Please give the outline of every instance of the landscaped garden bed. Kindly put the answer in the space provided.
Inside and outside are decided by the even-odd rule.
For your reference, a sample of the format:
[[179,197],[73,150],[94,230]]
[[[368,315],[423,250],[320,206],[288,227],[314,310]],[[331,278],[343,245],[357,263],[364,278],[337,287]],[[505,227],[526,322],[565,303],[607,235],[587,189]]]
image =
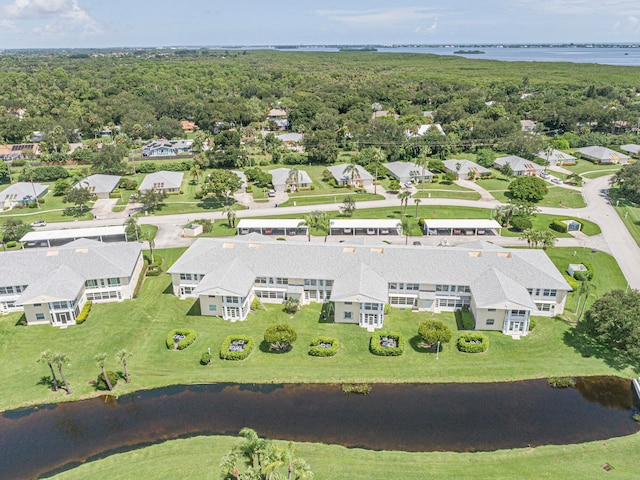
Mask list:
[[457,341],[457,347],[460,352],[467,353],[480,353],[485,352],[488,348],[488,337],[480,333],[465,333],[460,336]]
[[403,354],[405,347],[405,342],[404,337],[401,333],[387,332],[377,332],[371,337],[370,344],[370,350],[374,355],[383,356],[398,356]]
[[310,344],[309,355],[319,357],[325,357],[334,356],[337,352],[339,348],[339,342],[336,338],[328,337],[315,337]]
[[220,350],[220,358],[224,360],[242,360],[248,357],[253,348],[254,342],[252,338],[248,336],[234,335],[226,337],[222,343]]
[[170,332],[167,336],[166,342],[167,348],[175,350],[184,350],[194,342],[196,338],[196,331],[191,329],[175,329]]

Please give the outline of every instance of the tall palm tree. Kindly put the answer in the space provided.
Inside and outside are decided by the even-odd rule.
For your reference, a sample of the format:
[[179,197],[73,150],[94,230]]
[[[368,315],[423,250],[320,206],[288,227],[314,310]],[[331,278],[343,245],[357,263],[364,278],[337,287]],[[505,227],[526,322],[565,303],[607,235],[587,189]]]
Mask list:
[[191,168],[190,171],[190,175],[193,180],[195,180],[196,184],[199,184],[199,179],[202,173],[200,165],[194,163]]
[[125,349],[121,349],[116,355],[117,362],[122,362],[125,376],[125,383],[130,383],[130,378],[128,370],[128,359],[132,357],[132,353]]
[[235,228],[235,223],[237,216],[236,212],[233,206],[234,205],[228,204],[230,205],[225,205],[223,212],[227,217],[229,228]]
[[401,202],[401,209],[404,205],[405,208],[403,213],[406,213],[406,206],[408,206],[408,200],[411,195],[412,194],[408,191],[403,191],[398,194],[398,198]]
[[262,462],[262,458],[268,445],[268,441],[259,437],[253,429],[245,427],[238,433],[245,439],[238,447],[238,449],[246,459],[250,467],[255,468],[259,471],[261,471],[263,467]]
[[330,230],[330,220],[326,213],[327,212],[320,212],[323,214],[318,218],[316,227],[320,230],[325,233],[324,239],[325,244],[327,241],[328,234]]
[[108,377],[105,367],[105,362],[107,355],[106,353],[101,353],[94,356],[94,360],[99,367],[101,368],[102,374],[109,391],[113,391],[113,387]]
[[421,199],[417,198],[414,198],[414,200],[416,207],[416,212],[415,217],[418,218],[418,209],[420,202],[421,204]]
[[584,294],[584,301],[582,305],[582,309],[580,309],[580,313],[577,320],[580,320],[586,306],[588,298],[593,291],[596,287],[590,280],[586,280],[581,282],[578,291],[578,299],[576,307],[574,314],[578,315],[581,300]]
[[46,363],[50,370],[52,378],[53,387],[53,391],[58,391],[58,384],[57,380],[53,366],[54,360],[54,354],[49,350],[48,350],[41,353],[37,361],[39,363]]
[[67,380],[62,370],[64,363],[69,363],[69,356],[65,353],[54,353],[52,358],[52,362],[57,366],[59,374],[64,384],[67,394],[73,393]]
[[422,150],[420,156],[416,160],[416,164],[422,168],[422,191],[424,192],[425,188],[425,184],[426,168],[429,161],[428,157],[431,153],[431,149],[429,146],[425,146]]
[[294,166],[289,170],[288,175],[288,181],[289,181],[295,185],[297,192],[299,189],[299,181],[300,173],[298,169]]
[[410,231],[410,222],[407,216],[403,215],[401,218],[399,225],[401,227],[402,231],[402,232],[405,236],[405,245],[408,245],[408,238]]
[[349,175],[350,177],[350,184],[352,187],[355,186],[355,177],[359,177],[358,164],[354,163],[349,163],[345,168],[343,172],[344,175]]
[[379,167],[379,163],[383,161],[386,157],[386,154],[378,147],[373,147],[372,152],[372,158],[375,163],[374,191],[374,194],[377,194],[378,172]]
[[542,245],[543,250],[545,250],[549,248],[554,247],[557,241],[557,239],[554,234],[550,231],[542,231],[541,230],[539,239]]

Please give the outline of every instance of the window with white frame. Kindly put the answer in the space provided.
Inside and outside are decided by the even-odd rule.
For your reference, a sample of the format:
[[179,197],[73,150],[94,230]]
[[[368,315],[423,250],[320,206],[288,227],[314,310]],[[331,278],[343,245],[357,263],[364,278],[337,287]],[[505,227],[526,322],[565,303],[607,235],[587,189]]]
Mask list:
[[413,283],[407,283],[406,286],[406,290],[411,291],[418,291],[419,289],[419,284]]
[[209,311],[211,312],[215,312],[217,309],[217,305],[213,304],[209,304]]
[[180,279],[183,280],[188,280],[188,281],[192,280],[192,274],[185,273],[181,273],[180,275]]
[[120,286],[120,278],[109,278],[108,281],[108,285],[112,287],[115,286]]
[[486,321],[486,325],[489,326],[494,325],[495,321],[494,319],[487,319]]
[[543,292],[543,297],[556,297],[557,295],[557,290],[555,289],[544,289]]
[[351,311],[345,311],[344,314],[344,320],[348,320],[352,319],[352,315],[353,315]]
[[45,315],[42,313],[36,313],[35,317],[36,319],[36,320],[40,321],[45,319]]
[[549,303],[539,303],[541,304],[536,304],[538,310],[545,312],[549,312],[553,310],[554,310],[554,305]]

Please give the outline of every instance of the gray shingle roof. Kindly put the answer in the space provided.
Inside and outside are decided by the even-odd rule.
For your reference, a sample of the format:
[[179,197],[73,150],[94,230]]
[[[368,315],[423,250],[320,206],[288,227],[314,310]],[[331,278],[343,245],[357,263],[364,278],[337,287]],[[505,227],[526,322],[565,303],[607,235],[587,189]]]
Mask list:
[[526,288],[521,285],[494,267],[490,267],[481,275],[476,278],[470,285],[475,303],[478,308],[501,307],[505,306],[505,309],[515,309],[524,308],[536,311],[537,308]]
[[401,282],[434,284],[469,285],[487,272],[490,267],[502,272],[524,288],[544,288],[570,290],[569,285],[543,250],[525,249],[503,249],[487,246],[483,251],[475,246],[454,248],[425,246],[419,249],[403,246],[387,245],[382,249],[376,246],[339,244],[319,244],[280,242],[272,239],[260,241],[238,237],[238,239],[198,239],[176,262],[167,272],[172,273],[193,273],[205,275],[218,269],[220,265],[227,265],[231,259],[239,259],[257,276],[335,280],[359,269],[364,264],[374,273],[389,282]]
[[[471,161],[463,159],[459,160],[455,159],[450,159],[444,161],[445,168],[450,171],[454,173],[458,173],[464,175],[469,173],[469,171],[473,170],[479,173],[487,173],[491,171]],[[460,167],[459,171],[455,168],[460,163]]]
[[509,164],[514,172],[523,171],[535,171],[536,173],[544,171],[544,167],[535,163],[535,162],[525,159],[521,157],[512,155],[498,158],[495,160],[495,164],[501,167],[505,165],[505,164]]
[[85,282],[83,277],[66,265],[60,265],[37,279],[26,288],[16,301],[16,305],[54,301],[74,300],[78,295]]
[[195,295],[204,294],[224,295],[224,294],[244,296],[248,295],[255,281],[256,275],[245,265],[238,259],[233,259],[232,261],[212,271],[203,278],[194,291]]
[[[332,174],[336,180],[341,181],[349,181],[351,178],[351,173],[346,173],[345,175],[345,170],[349,164],[340,164],[338,165],[328,166],[327,168]],[[359,178],[363,180],[373,180],[373,176],[368,172],[361,166],[357,164],[356,169],[357,173],[355,177],[356,179]]]
[[155,186],[162,184],[163,186],[156,189],[179,189],[181,186],[184,174],[181,172],[159,171],[154,173],[146,175],[139,187],[139,191],[153,190]]
[[[60,247],[47,249],[29,249],[17,251],[0,253],[0,286],[31,285],[51,272],[63,266],[69,268],[85,280],[103,278],[127,277],[131,275],[142,250],[142,244],[135,242],[122,242],[104,243],[97,241],[85,239],[79,239]],[[65,278],[59,278],[58,282],[63,282]]]
[[[394,176],[398,178],[405,177],[423,177],[423,167],[411,162],[405,162],[397,161],[395,162],[385,163],[384,165]],[[432,177],[434,174],[425,168],[424,171],[424,177]]]
[[386,303],[388,299],[388,282],[380,275],[374,271],[365,264],[361,263],[354,268],[344,271],[335,279],[330,300],[337,301],[354,298],[358,301],[365,301],[369,300],[375,302]]
[[19,182],[10,186],[1,192],[0,193],[0,203],[4,203],[6,201],[12,201],[21,202],[25,197],[34,197],[34,189],[35,191],[35,195],[39,197],[48,190],[48,186],[43,184],[26,182]]
[[117,186],[121,178],[120,176],[99,174],[96,174],[89,176],[76,184],[76,187],[82,186],[83,187],[89,187],[93,193],[111,193]]
[[[279,169],[269,170],[269,172],[272,176],[272,183],[274,186],[279,185],[287,185],[289,178],[289,172],[292,170],[289,168],[277,168]],[[298,170],[298,184],[311,184],[312,180],[306,171],[302,170]],[[291,183],[295,185],[296,181]]]
[[576,158],[569,154],[563,152],[559,150],[554,149],[549,153],[544,150],[538,152],[537,157],[547,160],[548,159],[551,163],[559,161],[561,162],[575,160]]
[[629,159],[630,157],[624,154],[610,149],[605,147],[595,146],[585,147],[576,149],[576,151],[587,157],[595,159],[599,161],[616,161],[622,159]]

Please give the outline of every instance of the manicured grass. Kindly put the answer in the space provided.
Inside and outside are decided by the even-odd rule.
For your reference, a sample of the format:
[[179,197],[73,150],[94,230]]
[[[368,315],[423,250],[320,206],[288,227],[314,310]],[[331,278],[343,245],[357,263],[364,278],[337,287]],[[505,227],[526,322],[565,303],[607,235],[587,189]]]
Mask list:
[[469,200],[479,200],[481,197],[480,193],[475,191],[466,189],[462,190],[448,190],[444,189],[440,190],[435,189],[431,189],[424,192],[420,191],[414,195],[413,193],[413,198],[455,198]]
[[[626,280],[615,259],[609,254],[599,251],[593,252],[592,249],[586,248],[556,247],[547,250],[548,255],[558,269],[563,273],[567,273],[569,264],[589,263],[593,266],[595,273],[592,282],[595,288],[586,305],[592,304],[595,299],[612,290],[617,289],[625,289],[627,284]],[[575,311],[578,296],[575,292],[569,294],[566,304],[565,313],[571,313]]]
[[548,186],[548,194],[537,204],[541,206],[575,208],[584,208],[586,205],[582,196],[581,192],[557,186]]
[[[583,233],[588,236],[596,235],[601,233],[600,227],[596,224],[590,221],[573,217],[565,216],[558,216],[538,213],[531,218],[533,224],[532,228],[545,231],[551,231],[557,238],[570,238],[572,235],[568,233],[561,233],[551,229],[549,226],[555,219],[565,220],[566,219],[573,219],[578,220],[583,223]],[[506,229],[502,228],[502,236],[520,236],[522,233],[511,229]]]
[[637,205],[620,196],[617,188],[611,188],[609,194],[615,209],[619,216],[638,245],[640,246],[640,206]]
[[[92,358],[98,353],[107,352],[107,369],[121,370],[113,356],[123,347],[134,353],[130,362],[131,384],[118,383],[116,394],[174,384],[199,382],[282,383],[403,382],[468,382],[501,381],[552,376],[608,374],[633,375],[631,369],[619,370],[595,357],[585,358],[562,339],[572,326],[558,319],[539,318],[536,330],[518,342],[498,332],[487,332],[492,347],[480,357],[461,354],[453,346],[458,334],[453,313],[433,314],[394,309],[385,320],[385,328],[403,334],[409,343],[403,356],[391,358],[373,356],[368,352],[369,333],[359,326],[320,322],[320,304],[306,306],[292,318],[282,310],[282,305],[270,305],[266,311],[258,311],[243,322],[234,323],[217,318],[200,316],[199,307],[193,299],[182,300],[172,295],[169,275],[147,278],[138,299],[120,303],[96,304],[84,325],[60,329],[46,325],[25,327],[16,325],[21,315],[16,313],[0,317],[0,357],[13,360],[0,363],[0,375],[7,387],[0,398],[0,411],[25,405],[71,400],[98,395],[89,381],[94,380],[99,372]],[[259,347],[243,362],[229,362],[215,358],[211,368],[204,368],[198,364],[201,355],[208,347],[217,352],[223,339],[230,334],[249,334],[259,345],[266,327],[283,322],[291,324],[298,333],[298,339],[292,351],[283,356],[266,353]],[[446,345],[437,363],[432,353],[424,353],[411,346],[420,322],[430,317],[445,321],[454,333],[451,344]],[[51,392],[40,380],[48,374],[48,369],[36,363],[39,353],[47,349],[66,352],[71,360],[64,370],[74,390],[72,395]],[[335,357],[319,359],[308,355],[306,345],[318,335],[338,338],[342,346]],[[189,328],[197,330],[198,338],[190,348],[179,352],[170,351],[165,347],[166,334],[174,328]],[[164,257],[163,268],[167,268],[184,249],[156,250],[156,256]],[[613,286],[608,273],[597,271],[595,275]]]
[[23,220],[24,223],[29,223],[35,220],[43,219],[49,223],[78,220],[88,220],[94,218],[90,212],[91,203],[87,204],[83,215],[76,216],[64,214],[66,209],[71,207],[75,209],[75,205],[63,202],[63,196],[53,196],[51,190],[53,187],[53,183],[44,183],[49,185],[50,190],[48,194],[43,197],[45,201],[44,204],[40,204],[40,208],[14,208],[10,210],[0,211],[0,222],[3,222],[6,217],[14,217]]
[[[599,171],[608,171],[607,175],[615,172],[613,171],[619,170],[623,166],[612,164],[598,164],[587,160],[581,159],[577,159],[575,165],[567,166],[562,167],[574,173],[582,174],[586,172]],[[555,175],[555,172],[552,173]]]
[[378,200],[384,200],[384,196],[367,193],[356,193],[353,192],[345,194],[319,195],[318,194],[307,196],[301,196],[293,197],[279,205],[283,207],[292,206],[297,205],[295,206],[325,204],[338,203],[342,203],[346,197],[352,197],[356,202]]
[[477,180],[477,184],[486,190],[490,192],[497,191],[506,191],[509,184],[510,180],[503,176],[498,174],[493,176],[495,177],[488,179],[481,179]]
[[[630,436],[575,445],[546,446],[490,452],[464,453],[438,452],[421,453],[374,451],[313,443],[296,443],[296,453],[309,464],[317,480],[340,478],[358,480],[401,478],[423,480],[427,469],[429,478],[500,479],[529,478],[572,479],[579,478],[590,479],[613,475],[613,478],[635,478],[637,474],[637,453],[640,449],[640,433]],[[129,452],[113,455],[104,459],[84,464],[72,470],[56,475],[58,480],[68,480],[92,478],[108,478],[112,480],[139,478],[168,479],[182,478],[203,479],[218,478],[221,459],[234,446],[241,442],[237,437],[211,436],[175,440]],[[606,463],[614,469],[608,473],[601,468]],[[287,443],[278,441],[279,446],[285,447]]]
[[600,177],[614,174],[617,170],[600,170],[602,171],[590,172],[587,173],[581,175],[585,178],[592,179],[598,178]]

